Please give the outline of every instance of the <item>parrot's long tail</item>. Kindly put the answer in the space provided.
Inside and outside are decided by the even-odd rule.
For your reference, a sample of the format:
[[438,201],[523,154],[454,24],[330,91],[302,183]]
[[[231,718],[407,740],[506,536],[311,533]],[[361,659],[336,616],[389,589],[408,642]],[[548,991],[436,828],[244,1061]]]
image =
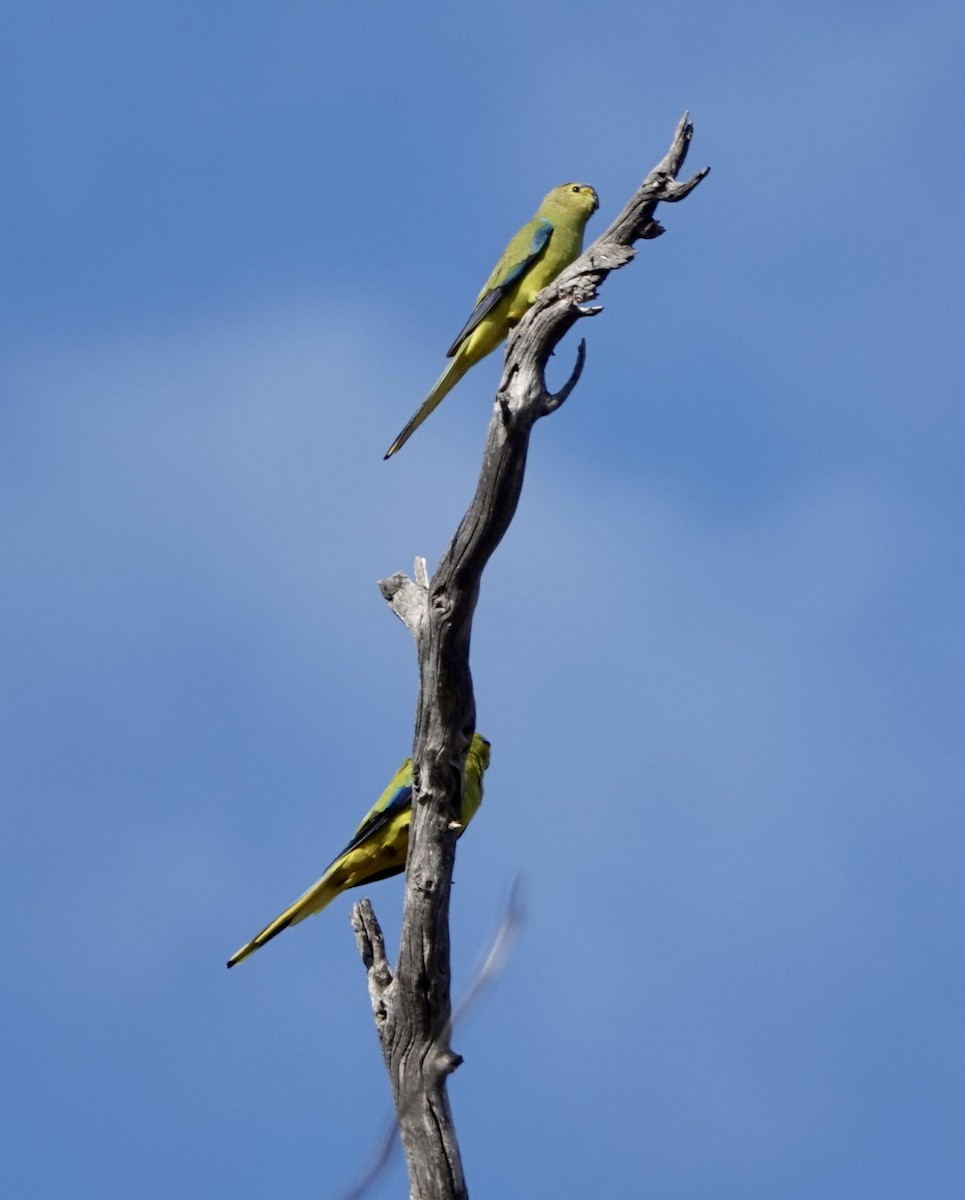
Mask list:
[[248,957],[285,929],[322,910],[343,890],[345,885],[334,883],[328,872],[322,878],[251,940],[231,956],[226,965],[230,968]]
[[396,453],[427,418],[472,365],[472,361],[467,361],[468,356],[457,355],[443,373],[425,400],[392,444],[384,456],[385,461]]

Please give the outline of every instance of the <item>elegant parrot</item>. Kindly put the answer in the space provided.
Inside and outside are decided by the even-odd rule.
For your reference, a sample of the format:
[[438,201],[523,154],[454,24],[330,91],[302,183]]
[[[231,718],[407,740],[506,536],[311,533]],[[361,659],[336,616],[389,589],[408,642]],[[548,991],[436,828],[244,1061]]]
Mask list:
[[[286,928],[323,909],[342,891],[401,873],[405,868],[410,820],[413,777],[411,759],[406,759],[360,825],[349,843],[312,887],[232,956],[226,964],[229,968],[242,961]],[[461,825],[464,830],[480,806],[483,792],[483,776],[490,759],[490,743],[481,735],[475,732],[468,749],[463,778]]]
[[420,407],[387,451],[385,460],[395,454],[469,369],[496,348],[535,300],[538,293],[582,253],[585,226],[600,204],[593,187],[579,183],[567,183],[553,189],[543,200],[535,216],[510,241],[479,295],[472,313],[446,354],[452,360]]

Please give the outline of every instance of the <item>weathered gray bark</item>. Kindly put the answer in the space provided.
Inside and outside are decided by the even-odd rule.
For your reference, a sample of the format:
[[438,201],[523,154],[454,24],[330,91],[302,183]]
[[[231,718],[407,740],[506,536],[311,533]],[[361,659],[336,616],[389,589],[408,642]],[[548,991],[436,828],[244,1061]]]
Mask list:
[[694,130],[685,113],[665,158],[651,171],[618,218],[553,284],[546,288],[510,336],[476,494],[430,583],[422,560],[417,561],[414,581],[400,573],[380,582],[381,592],[415,637],[421,675],[414,746],[413,820],[409,846],[400,957],[394,974],[386,960],[381,932],[368,901],[353,908],[353,924],[368,974],[369,993],[392,1088],[401,1137],[407,1155],[412,1200],[463,1200],[467,1193],[446,1090],[447,1077],[462,1061],[448,1046],[451,1023],[449,930],[449,903],[456,835],[452,826],[459,809],[461,767],[476,718],[469,659],[471,628],[482,572],[513,518],[522,488],[530,434],[535,421],[558,408],[572,391],[582,370],[586,347],[580,343],[576,365],[567,384],[556,395],[547,392],[543,370],[554,347],[578,320],[601,310],[584,307],[610,271],[626,264],[634,256],[633,243],[664,232],[652,216],[658,203],[682,200],[709,171],[705,168],[684,184],[676,182]]

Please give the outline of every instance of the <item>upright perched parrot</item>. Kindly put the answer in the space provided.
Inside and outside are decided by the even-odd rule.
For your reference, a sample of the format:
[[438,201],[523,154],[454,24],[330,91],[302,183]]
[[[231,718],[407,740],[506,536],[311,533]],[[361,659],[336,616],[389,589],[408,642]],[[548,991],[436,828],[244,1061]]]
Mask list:
[[496,348],[535,300],[538,293],[582,253],[585,226],[600,204],[593,187],[578,183],[568,183],[555,188],[545,197],[536,214],[510,241],[479,295],[472,313],[446,354],[452,360],[420,407],[385,454],[385,460],[395,454],[469,369]]
[[[407,758],[359,826],[350,842],[313,886],[227,961],[229,968],[242,961],[286,928],[323,909],[342,891],[401,873],[405,868],[410,820],[413,778],[411,759]],[[490,760],[490,744],[482,735],[474,733],[468,751],[464,770],[460,834],[478,810],[482,800],[484,774]]]

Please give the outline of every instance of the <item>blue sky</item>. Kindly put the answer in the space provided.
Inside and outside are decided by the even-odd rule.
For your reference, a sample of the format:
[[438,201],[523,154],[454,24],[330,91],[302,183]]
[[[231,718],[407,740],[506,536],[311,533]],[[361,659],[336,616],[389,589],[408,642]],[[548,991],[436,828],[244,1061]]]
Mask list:
[[[472,646],[480,727],[494,743],[484,808],[460,846],[452,914],[457,990],[493,931],[513,877],[523,874],[528,919],[508,972],[454,1039],[466,1062],[450,1089],[473,1196],[657,1196],[664,1200],[935,1200],[960,1194],[960,849],[961,23],[957,5],[847,4],[652,7],[516,1],[479,6],[38,3],[3,7],[3,434],[0,443],[5,962],[2,987],[2,1193],[16,1200],[337,1196],[367,1163],[389,1103],[345,898],[229,974],[224,958],[316,878],[410,746],[416,681],[410,639],[379,597],[374,580],[442,551],[473,490],[499,362],[481,364],[390,464],[381,453],[428,389],[501,246],[552,185],[578,177],[601,193],[598,233],[657,159],[686,107],[697,126],[689,168],[714,167],[692,198],[659,214],[668,232],[606,283],[580,388],[536,431],[519,515],[485,577]],[[371,893],[394,943],[402,888],[392,880]],[[400,1161],[373,1195],[405,1194]]]

